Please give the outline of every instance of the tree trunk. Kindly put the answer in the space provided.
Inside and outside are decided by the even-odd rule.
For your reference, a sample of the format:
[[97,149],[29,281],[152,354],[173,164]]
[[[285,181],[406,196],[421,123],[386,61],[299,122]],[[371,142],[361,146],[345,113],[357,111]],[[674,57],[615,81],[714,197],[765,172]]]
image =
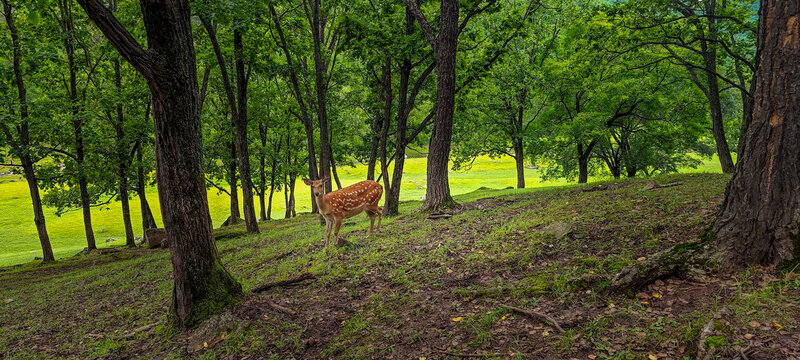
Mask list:
[[296,212],[295,189],[296,177],[292,175],[290,175],[289,182],[289,200],[291,212],[290,213],[291,217],[295,217],[297,216]]
[[800,234],[800,174],[797,167],[800,162],[800,104],[800,45],[800,5],[795,2],[767,0],[760,3],[756,70],[754,76],[753,110],[745,141],[735,172],[727,190],[724,202],[713,226],[718,242],[722,265],[733,268],[751,265],[770,265],[797,258]]
[[67,55],[69,74],[69,85],[67,89],[67,94],[71,103],[71,110],[73,130],[75,141],[75,159],[78,170],[78,179],[85,234],[87,241],[87,249],[91,250],[96,249],[96,242],[92,227],[91,212],[91,203],[88,191],[88,182],[86,178],[84,166],[85,156],[85,151],[83,143],[83,122],[80,116],[80,111],[78,101],[76,74],[74,59],[74,26],[72,12],[72,2],[63,0],[59,2],[59,10],[61,14],[61,27],[62,35],[65,51]]
[[35,173],[33,164],[29,156],[20,156],[20,158],[23,170],[30,192],[34,213],[34,219],[43,253],[43,262],[55,261],[54,255],[52,249],[46,227],[46,224],[41,199],[38,187],[38,182]]
[[234,143],[229,144],[231,151],[231,161],[228,165],[228,179],[230,187],[230,216],[228,220],[228,225],[238,224],[241,220],[239,208],[238,195],[237,172],[237,166],[236,147]]
[[137,192],[140,202],[140,206],[142,219],[143,235],[147,229],[158,228],[146,197],[145,188],[145,180],[143,163],[142,148],[143,144],[140,142],[137,152],[137,159],[138,163],[137,172]]
[[289,177],[287,173],[284,177],[285,184],[283,194],[284,192],[285,207],[285,211],[284,218],[286,218],[287,219],[291,217],[291,206],[289,196]]
[[272,185],[270,185],[268,205],[266,212],[266,218],[267,220],[271,220],[272,203],[275,187],[273,181]]
[[20,114],[20,123],[17,127],[19,139],[15,142],[9,129],[5,123],[0,124],[12,149],[20,159],[24,175],[28,185],[31,197],[34,214],[34,219],[43,253],[43,262],[55,261],[47,230],[33,162],[28,153],[30,145],[28,122],[27,94],[20,66],[20,42],[11,7],[7,0],[2,0],[5,22],[11,35],[13,56],[12,63],[17,88]]
[[237,302],[243,295],[241,286],[221,264],[216,250],[204,181],[201,124],[199,116],[199,100],[189,3],[185,0],[162,1],[154,0],[140,0],[149,48],[146,52],[99,0],[78,0],[92,20],[126,59],[147,79],[152,96],[155,132],[157,173],[159,197],[172,260],[174,285],[172,309],[179,325],[192,328],[208,317]]
[[[282,28],[279,18],[272,4],[270,4],[269,9],[274,21],[276,31],[279,36],[280,43],[279,45],[283,51],[287,62],[290,81],[292,85],[293,94],[299,106],[301,113],[301,122],[303,123],[306,135],[308,154],[307,159],[310,179],[319,179],[316,167],[316,163],[314,141],[314,129],[307,109],[306,104],[299,86],[299,81],[292,65],[293,61]],[[309,192],[312,208],[312,214],[318,211],[313,194],[310,190]]]
[[513,143],[514,157],[516,165],[517,183],[517,188],[525,188],[524,158],[524,151],[523,147],[522,138],[516,135],[512,140]]
[[243,210],[247,233],[251,234],[259,232],[258,225],[255,213],[252,181],[250,169],[250,162],[247,133],[248,118],[247,113],[247,93],[248,81],[245,75],[243,53],[242,37],[240,29],[234,29],[234,50],[236,59],[235,62],[237,85],[238,105],[238,113],[234,120],[235,124],[236,152],[238,156],[238,166],[243,197]]
[[[327,60],[322,58],[322,53],[324,29],[324,23],[320,21],[320,0],[310,0],[311,10],[311,19],[309,19],[312,34],[314,51],[315,77],[315,90],[317,101],[317,115],[320,137],[320,154],[319,175],[324,176],[330,172],[330,162],[331,156],[328,135],[327,98],[327,90],[326,75],[328,71],[328,64]],[[331,182],[327,182],[325,185],[326,192],[330,192],[332,188]]]
[[380,129],[382,117],[376,114],[372,123],[370,127],[371,133],[371,142],[369,156],[367,164],[367,180],[375,180],[375,170],[377,161],[380,138],[379,136],[381,129]]
[[[128,188],[128,167],[129,161],[126,148],[124,126],[123,108],[121,102],[116,107],[116,123],[113,124],[116,134],[117,158],[117,173],[119,184],[119,196],[121,201],[123,217],[123,221],[126,237],[126,246],[131,247],[135,247],[135,243],[130,212]],[[120,66],[119,60],[115,58],[113,61],[115,74],[115,84],[117,88],[117,95],[121,97],[121,92],[122,88]]]
[[448,163],[450,154],[455,101],[456,81],[455,77],[458,33],[459,5],[458,0],[441,0],[440,25],[439,32],[432,46],[434,50],[437,64],[437,81],[436,112],[433,133],[430,141],[427,168],[427,185],[426,198],[422,206],[423,210],[434,212],[457,206],[450,194],[448,170]]
[[385,189],[390,189],[390,183],[387,159],[387,139],[391,120],[392,100],[392,83],[391,62],[391,58],[388,54],[385,58],[385,62],[383,68],[383,74],[384,104],[383,123],[381,129],[381,171]]
[[[342,189],[342,185],[338,175],[338,173],[335,160],[330,142],[329,143],[330,164],[333,177],[333,178],[337,186],[337,189],[340,190]],[[333,139],[332,134],[329,138],[332,143],[333,140],[331,139]]]
[[[716,144],[719,159],[723,173],[734,173],[734,166],[725,134],[723,117],[720,100],[719,96],[720,92],[716,73],[717,69],[716,59],[717,55],[716,50],[716,44],[701,40],[701,51],[704,59],[705,67],[711,71],[705,71],[707,77],[708,89],[708,94],[711,111],[712,125],[712,131]],[[712,16],[707,19],[708,25],[708,36],[712,41],[717,39],[716,19]],[[716,5],[716,0],[710,0],[705,3],[707,13],[714,16]]]
[[597,142],[593,139],[586,147],[581,143],[578,144],[579,176],[578,183],[588,183],[588,166],[592,151]]

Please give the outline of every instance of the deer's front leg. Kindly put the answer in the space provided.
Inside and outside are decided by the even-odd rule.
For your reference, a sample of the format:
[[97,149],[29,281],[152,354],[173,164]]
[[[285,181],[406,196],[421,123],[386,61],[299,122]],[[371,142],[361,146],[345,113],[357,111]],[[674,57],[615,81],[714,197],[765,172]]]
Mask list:
[[331,221],[326,218],[325,217],[326,225],[326,238],[325,247],[327,248],[329,244],[329,240],[332,227],[332,225]]
[[334,238],[336,242],[336,245],[338,246],[340,245],[338,236],[339,230],[343,222],[343,216],[335,216],[334,219]]

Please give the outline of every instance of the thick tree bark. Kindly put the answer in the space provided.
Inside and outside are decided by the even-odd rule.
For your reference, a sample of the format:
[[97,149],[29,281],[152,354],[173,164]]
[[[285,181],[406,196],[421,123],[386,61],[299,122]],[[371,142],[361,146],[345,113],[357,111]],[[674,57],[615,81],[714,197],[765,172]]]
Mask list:
[[436,112],[433,133],[430,141],[427,165],[427,180],[426,197],[421,209],[426,211],[435,212],[454,207],[458,205],[450,195],[448,165],[451,146],[452,130],[454,114],[456,85],[455,69],[459,30],[459,4],[457,0],[441,0],[440,10],[439,31],[436,35],[419,8],[413,0],[406,0],[407,7],[411,10],[426,36],[433,49],[437,65],[437,81]]
[[60,22],[65,51],[67,55],[67,62],[69,73],[69,84],[66,90],[71,103],[71,113],[72,117],[73,133],[75,141],[75,159],[78,171],[77,177],[79,186],[81,205],[83,215],[84,229],[87,241],[87,249],[92,250],[96,249],[96,242],[92,227],[91,212],[91,203],[88,190],[88,182],[84,170],[85,154],[85,150],[83,142],[83,122],[80,116],[80,107],[78,102],[77,83],[74,56],[74,25],[72,13],[72,4],[71,0],[59,0]]
[[760,2],[756,70],[754,76],[753,108],[751,122],[747,128],[746,139],[724,201],[713,227],[718,240],[721,263],[728,267],[739,267],[749,265],[770,265],[797,258],[800,233],[800,154],[797,150],[800,145],[800,64],[797,60],[800,56],[800,3],[788,1],[765,0]]
[[202,155],[202,140],[196,67],[189,3],[185,0],[162,1],[156,0],[140,0],[149,48],[146,52],[99,0],[78,0],[91,19],[126,59],[147,79],[151,92],[154,118],[158,188],[163,220],[170,243],[169,247],[172,259],[174,284],[172,309],[178,323],[184,327],[193,327],[208,317],[237,302],[243,295],[241,286],[225,269],[220,261],[215,244],[204,181]]
[[238,102],[238,112],[236,117],[234,117],[235,124],[236,152],[238,156],[238,166],[243,197],[243,208],[245,223],[248,234],[259,233],[258,225],[255,213],[252,181],[250,169],[250,160],[247,133],[248,122],[247,107],[247,94],[248,80],[246,76],[244,66],[242,37],[240,29],[234,29],[234,46]]
[[36,176],[33,161],[28,153],[30,142],[28,119],[27,94],[20,66],[20,55],[21,45],[11,7],[7,0],[2,0],[5,23],[9,30],[12,42],[12,63],[18,94],[20,117],[20,124],[16,126],[18,138],[15,140],[7,124],[0,124],[9,144],[11,144],[12,150],[20,159],[24,175],[29,188],[34,214],[34,219],[43,253],[43,262],[55,261],[47,230]]

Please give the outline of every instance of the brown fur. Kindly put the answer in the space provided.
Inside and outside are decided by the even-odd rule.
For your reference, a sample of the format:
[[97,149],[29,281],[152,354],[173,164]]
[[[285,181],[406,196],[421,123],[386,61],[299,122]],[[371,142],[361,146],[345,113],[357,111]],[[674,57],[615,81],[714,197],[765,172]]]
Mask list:
[[326,247],[328,247],[331,230],[334,230],[334,238],[338,245],[338,233],[344,219],[366,212],[371,221],[369,235],[373,235],[374,221],[378,215],[378,229],[376,233],[380,234],[382,215],[382,208],[378,206],[383,192],[382,186],[375,181],[367,180],[328,194],[324,193],[324,183],[330,180],[329,175],[322,179],[314,181],[303,179],[306,184],[311,186],[314,197],[320,213],[325,218],[327,227],[326,232]]

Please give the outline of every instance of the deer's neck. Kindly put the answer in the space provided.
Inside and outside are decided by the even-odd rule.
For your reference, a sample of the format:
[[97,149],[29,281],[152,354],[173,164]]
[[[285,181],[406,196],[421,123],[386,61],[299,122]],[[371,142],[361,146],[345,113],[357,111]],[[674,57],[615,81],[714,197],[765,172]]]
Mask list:
[[315,196],[315,200],[320,214],[324,214],[329,212],[328,206],[326,204],[324,200],[325,194],[321,194],[320,196]]

